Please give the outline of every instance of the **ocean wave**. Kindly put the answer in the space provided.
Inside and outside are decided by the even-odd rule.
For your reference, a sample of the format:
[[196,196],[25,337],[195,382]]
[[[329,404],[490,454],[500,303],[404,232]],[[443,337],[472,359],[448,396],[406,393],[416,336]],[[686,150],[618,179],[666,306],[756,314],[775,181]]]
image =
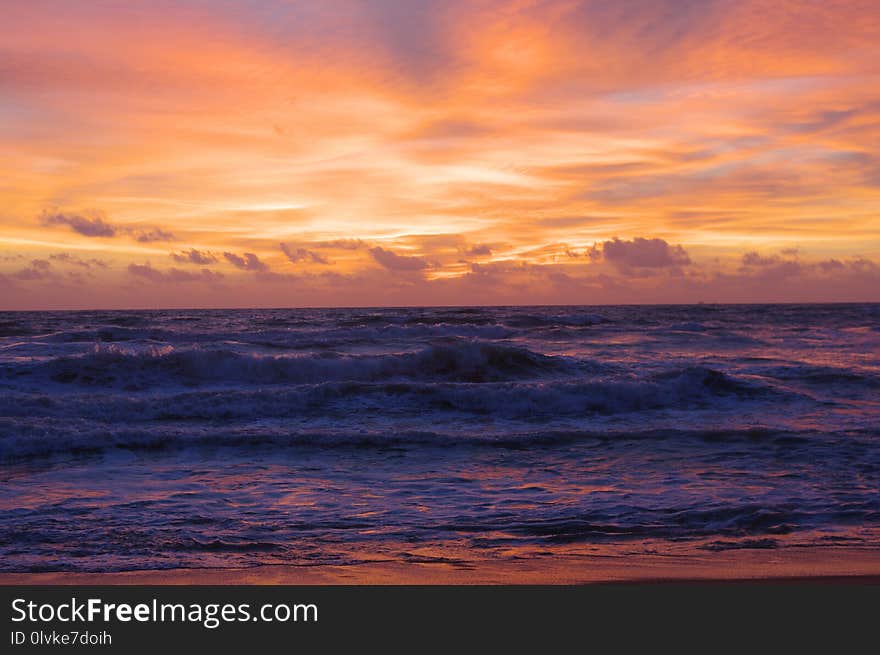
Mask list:
[[[205,330],[168,326],[163,327],[137,326],[133,327],[108,325],[70,329],[37,335],[34,343],[89,344],[142,342],[178,346],[197,344],[203,347],[233,342],[261,346],[302,350],[369,343],[387,343],[390,339],[403,341],[430,338],[456,338],[489,340],[506,339],[516,335],[516,331],[508,326],[492,324],[481,325],[452,323],[444,321],[414,321],[406,324],[364,325],[353,327],[327,326],[320,328],[308,325],[284,326],[268,329],[228,330]],[[266,326],[267,321],[259,321],[260,325]]]
[[872,390],[880,388],[880,374],[874,371],[826,365],[819,365],[803,363],[796,363],[778,366],[769,366],[755,371],[760,375],[777,380],[788,381],[811,385],[823,386],[830,385],[846,385]]
[[5,337],[28,336],[35,334],[35,327],[29,322],[22,320],[0,320],[0,338]]
[[588,327],[609,322],[605,316],[598,314],[526,314],[518,313],[503,318],[504,325],[520,328],[569,327]]
[[[506,514],[482,516],[479,521],[470,522],[464,521],[437,525],[435,529],[450,532],[498,535],[482,545],[497,546],[526,539],[554,543],[599,542],[607,540],[650,538],[695,539],[710,537],[725,537],[729,539],[709,541],[700,548],[710,550],[721,550],[731,548],[771,548],[779,545],[774,539],[813,527],[824,519],[828,508],[820,506],[806,506],[791,502],[777,503],[720,503],[705,509],[690,506],[646,507],[633,506],[580,513],[559,512],[554,515],[512,519]],[[864,502],[854,512],[855,520],[870,523],[876,522],[880,503]]]
[[[126,359],[102,368],[100,375],[86,367],[56,367],[57,360],[43,364],[57,384],[69,385],[70,391],[63,394],[19,389],[0,396],[0,416],[13,417],[65,416],[107,421],[184,420],[239,420],[280,418],[337,419],[353,412],[390,417],[431,417],[438,421],[445,415],[490,415],[498,418],[535,421],[641,412],[665,409],[733,409],[751,401],[813,401],[808,397],[727,375],[713,369],[689,367],[634,380],[603,379],[584,362],[533,361],[522,354],[498,363],[489,358],[462,369],[450,353],[432,349],[403,360],[377,363],[371,358],[335,362],[339,377],[346,377],[354,369],[364,380],[311,381],[330,377],[325,367],[312,368],[313,360],[302,358],[267,358],[268,372],[260,367],[243,370],[234,366],[235,387],[229,375],[219,380],[219,367],[229,367],[224,357],[195,372],[161,360],[139,359],[140,369],[132,371]],[[170,379],[200,390],[155,393],[156,386],[167,386]],[[535,373],[538,366],[537,380],[487,380],[487,369],[495,376],[520,374],[525,378]],[[291,359],[303,359],[311,364],[293,375],[287,368]],[[192,383],[196,372],[211,385]],[[96,386],[102,389],[99,395],[82,389]],[[580,369],[576,377],[560,375]],[[434,381],[442,370],[446,381]],[[310,380],[304,383],[291,383],[294,378]],[[115,394],[103,390],[116,386]],[[158,366],[161,376],[151,369]]]
[[0,313],[0,468],[4,470],[0,530],[0,568],[7,570],[121,570],[141,568],[357,563],[379,557],[403,562],[429,558],[515,557],[524,552],[700,552],[741,548],[876,544],[880,530],[880,413],[877,322],[880,305],[843,306],[734,306],[193,310]]
[[77,417],[0,417],[0,461],[8,462],[40,457],[121,450],[173,450],[199,448],[276,449],[303,447],[319,449],[427,447],[486,447],[518,450],[584,444],[608,448],[643,442],[653,448],[660,443],[674,443],[683,456],[695,450],[716,449],[719,445],[784,448],[780,460],[804,448],[820,456],[847,457],[880,436],[879,430],[849,430],[838,433],[751,426],[736,428],[646,428],[597,426],[593,428],[521,426],[496,430],[474,421],[453,422],[436,420],[433,430],[428,420],[423,427],[388,429],[387,425],[362,422],[355,416],[326,423],[318,422],[301,424],[269,419],[241,422],[231,421],[215,413],[212,420],[198,420],[194,417],[169,416],[155,420],[132,419],[127,423],[117,420],[96,420]]
[[332,353],[312,355],[274,356],[245,353],[230,349],[178,348],[167,346],[131,350],[114,344],[96,346],[87,354],[62,357],[44,363],[14,362],[2,367],[7,379],[19,380],[27,376],[46,379],[56,383],[87,386],[118,387],[130,390],[145,389],[165,384],[196,385],[309,383],[323,381],[366,381],[400,379],[424,379],[442,381],[484,382],[541,377],[562,373],[571,369],[572,363],[564,357],[543,355],[522,347],[483,342],[467,341],[431,346],[418,351],[378,355],[343,355]]

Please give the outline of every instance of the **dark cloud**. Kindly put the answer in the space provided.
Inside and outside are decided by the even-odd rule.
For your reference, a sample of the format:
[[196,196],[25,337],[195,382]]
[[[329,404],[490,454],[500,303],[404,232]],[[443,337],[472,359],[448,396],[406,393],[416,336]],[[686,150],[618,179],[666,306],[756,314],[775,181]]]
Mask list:
[[573,259],[586,258],[592,261],[596,261],[602,258],[602,252],[596,244],[589,248],[585,248],[582,250],[577,250],[563,244],[565,256]]
[[280,243],[280,248],[290,262],[297,263],[303,261],[310,261],[314,263],[326,265],[330,263],[326,257],[317,252],[303,248],[293,248],[284,243]]
[[108,264],[104,261],[96,258],[91,258],[86,260],[66,252],[62,252],[49,255],[49,259],[54,261],[77,266],[87,269],[94,267],[103,268],[107,268]]
[[318,247],[332,249],[355,250],[362,249],[365,245],[361,239],[337,239],[335,240],[326,241],[315,244]]
[[174,235],[170,232],[159,227],[134,228],[122,227],[110,223],[99,212],[92,212],[90,216],[77,213],[54,211],[56,212],[45,211],[41,216],[41,222],[45,225],[50,226],[63,225],[84,236],[89,237],[111,238],[121,233],[129,233],[136,241],[144,243],[174,240]]
[[760,267],[769,266],[777,264],[781,261],[779,256],[775,255],[769,256],[764,256],[755,251],[746,252],[742,257],[742,264],[746,267]]
[[140,265],[140,264],[131,263],[128,267],[128,272],[132,275],[155,281],[164,281],[164,274],[160,271],[154,268],[149,264]]
[[24,281],[35,280],[40,280],[48,278],[52,276],[51,265],[49,261],[40,259],[33,259],[29,266],[12,274],[13,278]]
[[[824,269],[817,265],[806,265],[795,259],[784,259],[778,255],[764,256],[755,251],[751,251],[744,254],[742,258],[742,265],[739,269],[741,273],[770,282],[786,279],[808,273],[809,269],[816,268]],[[796,255],[797,251],[787,250],[781,252],[790,255]]]
[[175,238],[172,232],[156,227],[132,231],[132,233],[136,241],[144,243],[169,241],[173,241]]
[[237,268],[244,270],[258,272],[266,272],[270,269],[264,262],[260,261],[258,257],[253,253],[244,253],[240,256],[236,254],[224,251],[223,255],[226,260]]
[[735,275],[718,271],[714,275],[696,276],[681,290],[688,298],[695,291],[708,298],[715,298],[722,302],[783,302],[840,301],[875,301],[879,299],[877,292],[880,287],[880,267],[875,262],[861,258],[845,260],[831,259],[809,262],[782,259],[777,257],[761,257],[763,264],[741,267]]
[[225,276],[221,273],[212,271],[205,268],[201,269],[197,275],[190,272],[175,268],[171,268],[167,272],[168,279],[173,282],[200,281],[215,284],[219,283]]
[[594,244],[592,247],[585,251],[585,253],[589,258],[593,262],[599,261],[602,257],[602,251],[598,245]]
[[761,267],[759,277],[768,280],[785,280],[794,277],[803,275],[805,273],[804,268],[800,262],[781,260],[777,264]]
[[100,216],[96,215],[91,218],[78,214],[59,212],[51,213],[47,212],[42,215],[42,222],[46,225],[65,225],[74,231],[84,236],[91,237],[114,237],[119,229],[108,223]]
[[424,269],[428,267],[428,263],[423,259],[419,257],[399,255],[389,250],[377,246],[369,249],[370,253],[377,263],[389,270],[404,271],[414,271]]
[[77,258],[69,253],[63,252],[49,255],[50,259],[67,263],[78,263],[82,261]]
[[223,275],[208,269],[202,269],[197,273],[174,268],[163,271],[154,268],[149,264],[145,264],[141,265],[132,263],[128,267],[129,274],[158,283],[174,282],[172,283],[192,282],[201,281],[199,282],[216,283],[222,280]]
[[829,272],[845,268],[844,264],[840,261],[832,258],[832,259],[822,261],[817,264],[817,266],[821,271],[825,272]]
[[859,274],[876,276],[880,275],[880,266],[873,261],[862,258],[854,260],[847,263],[849,268],[854,272]]
[[169,254],[175,262],[200,265],[209,265],[217,262],[217,258],[213,253],[206,251],[202,251],[192,248],[190,250],[171,253]]
[[465,254],[471,256],[488,256],[492,254],[492,251],[489,245],[485,244],[475,244],[465,250]]
[[532,271],[542,268],[525,262],[509,261],[497,261],[484,264],[474,262],[470,264],[470,273],[474,275],[487,276],[497,276],[502,277],[514,273],[525,271]]
[[622,240],[616,237],[612,240],[602,243],[602,254],[605,260],[622,269],[639,268],[676,268],[689,265],[691,261],[686,251],[681,245],[672,246],[663,239],[655,238],[648,239],[637,237],[630,241]]

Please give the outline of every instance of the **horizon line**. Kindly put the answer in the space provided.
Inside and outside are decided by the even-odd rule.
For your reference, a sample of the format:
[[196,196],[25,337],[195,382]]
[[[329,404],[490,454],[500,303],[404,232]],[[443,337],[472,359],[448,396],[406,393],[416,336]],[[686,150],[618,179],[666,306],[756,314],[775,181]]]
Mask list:
[[275,311],[338,310],[378,310],[449,309],[549,308],[577,308],[592,307],[596,308],[639,307],[661,307],[764,306],[828,306],[851,305],[880,305],[880,300],[867,300],[863,301],[815,301],[805,302],[789,301],[767,302],[714,302],[620,303],[582,304],[547,304],[535,303],[513,304],[486,304],[482,305],[466,304],[410,305],[292,306],[276,306],[192,307],[118,307],[114,308],[102,307],[86,308],[0,309],[0,313],[79,312],[139,312],[162,311]]

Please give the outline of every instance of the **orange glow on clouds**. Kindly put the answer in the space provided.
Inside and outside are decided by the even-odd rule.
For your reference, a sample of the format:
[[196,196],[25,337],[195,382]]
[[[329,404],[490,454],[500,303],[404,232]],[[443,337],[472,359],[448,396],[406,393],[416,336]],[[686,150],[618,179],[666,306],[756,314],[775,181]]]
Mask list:
[[673,0],[464,2],[372,0],[94,3],[10,0],[0,28],[0,308],[173,306],[324,305],[880,300],[880,9],[874,1]]

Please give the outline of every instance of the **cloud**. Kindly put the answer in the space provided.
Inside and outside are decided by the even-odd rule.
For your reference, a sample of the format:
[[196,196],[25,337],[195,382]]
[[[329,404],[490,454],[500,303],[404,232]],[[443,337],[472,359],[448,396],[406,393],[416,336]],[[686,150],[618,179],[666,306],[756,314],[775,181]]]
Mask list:
[[45,279],[53,276],[50,262],[46,260],[34,259],[29,266],[12,274],[15,279],[24,281]]
[[171,241],[175,239],[173,233],[158,227],[131,231],[136,241],[143,243]]
[[[857,287],[872,281],[880,281],[880,267],[873,261],[861,257],[842,261],[835,258],[806,262],[794,259],[785,259],[777,254],[765,256],[751,250],[742,256],[742,265],[739,269],[739,279],[745,282],[762,284],[766,288],[770,288],[779,283],[783,283],[795,278],[802,282],[801,286],[808,289],[827,282],[849,280]],[[790,256],[797,255],[796,251],[788,249],[780,251]]]
[[205,282],[215,284],[221,281],[224,276],[220,273],[212,271],[203,268],[200,272],[196,273],[176,268],[171,268],[166,271],[162,271],[154,268],[148,263],[143,265],[133,263],[128,266],[128,271],[130,275],[159,283]]
[[485,244],[476,244],[466,249],[465,249],[464,253],[469,256],[488,256],[492,254],[492,250],[489,245]]
[[563,244],[565,256],[572,259],[586,258],[592,262],[600,260],[602,257],[602,251],[596,243],[591,247],[585,248],[581,250],[576,249]]
[[621,269],[640,268],[677,268],[692,263],[689,256],[681,245],[672,246],[663,239],[655,238],[648,239],[637,237],[630,241],[622,240],[616,237],[602,244],[602,254],[605,260]]
[[369,249],[370,253],[377,263],[389,270],[404,271],[414,271],[424,269],[428,267],[428,263],[423,259],[419,257],[399,255],[389,250],[377,246]]
[[720,271],[679,281],[684,285],[679,290],[665,289],[665,293],[678,293],[689,299],[696,290],[703,298],[726,302],[850,302],[877,301],[880,297],[877,292],[880,287],[880,267],[873,261],[861,258],[843,260],[829,259],[807,262],[772,257],[761,257],[762,263],[750,266],[743,266],[735,273]]
[[[7,140],[16,160],[0,164],[6,211],[27,217],[4,225],[26,257],[1,267],[6,276],[57,249],[46,238],[103,245],[119,270],[95,275],[95,302],[105,303],[118,273],[156,245],[164,260],[148,255],[159,268],[250,270],[240,248],[249,246],[277,271],[333,270],[370,279],[344,296],[328,296],[320,302],[384,302],[389,284],[431,278],[418,302],[460,301],[452,289],[471,262],[512,258],[549,266],[573,277],[602,273],[643,290],[681,271],[691,280],[713,268],[751,280],[786,261],[828,260],[809,274],[828,277],[856,252],[878,258],[876,203],[880,174],[875,64],[878,23],[870,0],[768,3],[764,0],[589,0],[507,3],[415,2],[330,0],[326,3],[275,3],[271,22],[257,3],[165,3],[160,13],[147,6],[122,16],[74,2],[59,23],[47,24],[39,3],[24,3],[6,24],[10,63],[3,73],[22,111],[7,112]],[[191,234],[210,234],[214,263],[191,257]],[[242,292],[243,302],[289,303],[297,296],[286,288],[271,296]],[[551,297],[543,278],[513,300],[539,303]],[[278,89],[296,89],[288,115],[278,114]],[[652,256],[636,236],[668,238]],[[60,216],[51,229],[37,225],[43,208]],[[60,274],[88,268],[48,257]],[[58,121],[45,121],[51,99],[66,109]],[[797,258],[779,248],[798,242],[810,247]],[[173,302],[217,303],[185,292]],[[236,275],[242,285],[259,285],[257,272]],[[287,239],[289,264],[271,250]],[[120,134],[111,148],[82,148]],[[157,45],[136,37],[145,30],[163,41]],[[760,252],[744,263],[741,253],[752,248]],[[151,244],[171,236],[173,226],[179,242]],[[105,208],[107,216],[82,211],[92,206]],[[222,256],[224,249],[236,253],[237,265]],[[471,302],[494,296],[472,291]],[[504,274],[525,279],[521,268]]]
[[266,272],[270,269],[264,262],[260,261],[258,257],[253,253],[244,253],[240,256],[230,252],[224,252],[223,255],[226,260],[236,267],[243,270],[259,272]]
[[149,264],[140,265],[140,264],[131,263],[128,267],[128,272],[132,275],[148,279],[154,281],[164,281],[164,274],[160,271],[154,268]]
[[87,269],[94,267],[103,268],[107,268],[108,266],[107,262],[96,258],[92,258],[85,260],[66,252],[62,252],[49,255],[49,259],[54,261],[77,266]]
[[[778,255],[764,256],[755,251],[749,251],[742,256],[742,265],[738,271],[753,278],[760,278],[767,282],[782,280],[808,273],[814,268],[824,272],[833,271],[836,267],[832,264],[825,262],[814,264],[804,264],[794,259],[784,259]],[[781,252],[790,256],[797,256],[797,250],[788,249]]]
[[175,262],[200,265],[207,265],[218,262],[216,256],[212,253],[208,251],[200,251],[192,247],[190,250],[171,253],[169,254]]
[[[87,269],[93,266],[91,262],[79,259],[66,253],[61,253],[54,255],[50,255],[48,259],[32,259],[26,267],[13,272],[8,275],[0,274],[0,282],[12,286],[14,282],[43,282],[43,289],[51,289],[66,293],[65,287],[69,287],[69,283],[80,285],[87,281],[82,271],[60,271],[54,267],[52,261],[60,261],[81,266]],[[22,293],[29,295],[37,289],[31,287],[21,286]],[[100,265],[106,266],[102,261]]]
[[860,258],[847,262],[848,267],[855,273],[866,275],[870,275],[876,277],[880,276],[880,267],[876,262],[863,258]]
[[170,232],[159,227],[133,228],[115,225],[107,221],[105,217],[98,212],[93,212],[89,215],[67,212],[53,212],[45,211],[41,216],[41,222],[46,226],[65,225],[75,232],[87,237],[108,238],[114,237],[121,233],[129,233],[138,242],[145,243],[174,240],[174,235]]
[[96,215],[91,218],[78,214],[60,212],[52,213],[47,213],[42,214],[42,222],[46,225],[65,225],[74,231],[86,237],[112,237],[116,235],[117,231],[116,227],[108,223],[100,216]]
[[758,267],[774,265],[781,261],[778,255],[768,256],[763,256],[755,251],[746,252],[742,257],[742,264],[746,267]]
[[280,248],[290,262],[297,263],[301,261],[310,261],[314,263],[326,265],[330,263],[326,257],[314,251],[308,250],[304,248],[292,248],[284,243],[280,243]]
[[361,239],[344,238],[342,239],[338,239],[321,242],[315,246],[331,249],[356,250],[363,248],[365,245]]
[[822,271],[827,273],[845,268],[845,265],[841,261],[832,258],[828,260],[824,260],[817,263],[817,267]]

